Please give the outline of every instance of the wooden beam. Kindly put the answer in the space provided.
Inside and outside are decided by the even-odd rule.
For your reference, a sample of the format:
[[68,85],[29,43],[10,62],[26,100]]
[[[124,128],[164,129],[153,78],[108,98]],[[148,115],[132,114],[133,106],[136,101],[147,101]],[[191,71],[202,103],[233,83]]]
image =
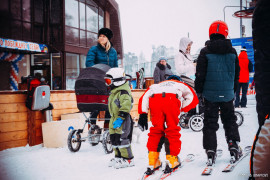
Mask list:
[[0,97],[0,104],[16,103],[25,103],[26,99],[26,95],[24,94],[1,94]]
[[27,126],[28,136],[28,140],[29,146],[33,146],[36,145],[36,124],[35,115],[35,111],[28,110],[27,112],[28,116]]
[[52,103],[55,110],[56,109],[76,109],[77,107],[77,102],[73,100],[74,101],[60,101],[54,102]]
[[23,140],[21,139],[27,140],[28,137],[27,130],[22,130],[24,131],[19,131],[9,132],[1,133],[0,136],[0,143],[5,142],[7,142],[17,140]]
[[26,112],[27,110],[27,106],[26,108],[25,103],[13,103],[11,104],[1,104],[0,107],[0,113],[10,113],[14,112],[12,113],[17,112]]
[[0,151],[5,149],[17,147],[26,146],[28,141],[26,140],[28,139],[24,139],[22,140],[18,140],[14,141],[4,142],[0,143]]
[[76,98],[75,93],[63,93],[55,94],[57,93],[52,93],[50,97],[50,101],[52,102],[65,101],[72,101],[72,100],[76,101]]
[[22,121],[20,122],[15,122],[5,123],[1,123],[0,128],[0,133],[8,132],[19,131],[23,130],[27,130],[27,121]]
[[27,112],[21,112],[17,113],[0,113],[0,123],[9,122],[27,121]]

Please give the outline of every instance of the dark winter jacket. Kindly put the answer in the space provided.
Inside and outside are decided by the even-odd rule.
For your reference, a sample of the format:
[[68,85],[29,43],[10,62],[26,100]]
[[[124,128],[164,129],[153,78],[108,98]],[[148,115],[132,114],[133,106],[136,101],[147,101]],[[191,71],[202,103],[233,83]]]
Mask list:
[[226,39],[220,39],[216,40],[210,40],[205,48],[202,49],[198,58],[196,70],[195,89],[197,93],[202,93],[204,98],[205,98],[209,101],[214,102],[226,102],[231,101],[234,97],[234,93],[237,87],[239,78],[239,63],[236,51],[232,46],[231,41]]
[[260,125],[263,125],[266,115],[270,113],[270,45],[269,47],[270,38],[269,34],[270,30],[270,10],[269,12],[270,6],[270,0],[261,0],[257,2],[256,7],[254,11],[252,24],[253,32],[253,45],[254,49],[255,71],[254,82],[255,80],[256,89],[257,111]]
[[160,64],[159,61],[156,65],[154,72],[153,79],[154,77],[154,83],[156,84],[165,80],[166,80],[165,77],[166,73],[168,75],[173,75],[172,71],[171,70],[171,66],[167,63],[165,67],[163,64]]
[[106,52],[104,47],[102,47],[98,42],[98,45],[91,47],[89,51],[88,52],[86,59],[86,67],[90,67],[96,64],[105,64],[110,66],[111,67],[118,67],[117,53],[115,49],[112,47],[110,48],[108,52]]

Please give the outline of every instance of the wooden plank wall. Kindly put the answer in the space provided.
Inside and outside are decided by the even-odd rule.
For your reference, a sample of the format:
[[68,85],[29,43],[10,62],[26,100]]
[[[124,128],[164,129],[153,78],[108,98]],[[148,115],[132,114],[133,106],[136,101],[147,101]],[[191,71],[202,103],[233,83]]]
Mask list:
[[74,91],[51,91],[51,95],[50,100],[53,105],[54,109],[53,108],[52,113],[53,119],[54,121],[61,120],[61,114],[63,114],[79,112],[78,107],[77,109],[76,97]]
[[26,94],[0,94],[0,150],[15,147],[23,146],[27,145],[28,141],[27,122],[27,109],[25,105]]
[[[25,105],[26,95],[25,91],[17,92],[0,92],[0,151],[6,149],[16,147],[24,146],[28,144],[30,145],[34,145],[43,143],[42,134],[41,124],[45,121],[45,115],[40,111],[31,111],[27,109]],[[61,119],[61,114],[80,112],[77,108],[76,97],[74,91],[62,91],[51,91],[51,95],[50,100],[53,105],[54,109],[52,110],[53,120],[56,121]],[[133,118],[137,117],[138,119],[139,116],[137,111],[139,99],[145,90],[132,90],[132,94],[134,101],[134,105],[131,111],[131,114]]]

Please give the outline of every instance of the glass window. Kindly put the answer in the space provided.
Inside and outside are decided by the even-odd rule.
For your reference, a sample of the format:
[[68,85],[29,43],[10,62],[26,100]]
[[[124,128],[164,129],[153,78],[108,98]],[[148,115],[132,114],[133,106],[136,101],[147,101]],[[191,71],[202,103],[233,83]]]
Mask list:
[[87,67],[85,65],[86,60],[86,56],[84,55],[80,55],[80,70]]
[[99,9],[99,29],[103,28],[104,26],[104,12],[100,7]]
[[92,6],[86,5],[87,21],[87,30],[89,31],[96,32],[97,34],[98,30],[98,10],[97,8]]
[[11,24],[11,30],[12,38],[15,39],[22,39],[22,22],[20,21],[12,21]]
[[72,43],[73,44],[77,44],[75,45],[79,44],[79,30],[74,28],[68,27],[66,25],[65,31],[66,29],[66,42]]
[[61,22],[62,16],[62,0],[54,0],[52,1],[51,2],[51,7],[50,22],[52,24],[57,24],[59,27]]
[[35,0],[34,3],[34,22],[41,23],[43,23],[43,0]]
[[23,5],[22,3],[23,9],[22,7],[23,15],[23,20],[29,22],[31,21],[31,15],[30,4],[31,4],[30,0],[24,0],[22,1]]
[[86,3],[90,5],[98,7],[97,6],[97,4],[92,0],[86,0]]
[[52,43],[57,42],[62,42],[62,31],[63,33],[62,28],[61,26],[53,25],[55,26],[51,26],[52,33],[50,37],[52,42]]
[[86,16],[85,11],[85,4],[80,2],[79,5],[80,3],[80,29],[85,29],[86,28],[85,23],[86,23],[85,18],[85,14]]
[[87,46],[89,47],[95,45],[97,41],[97,34],[89,32],[87,32]]
[[43,27],[42,26],[34,25],[33,33],[33,37],[34,41],[39,42],[43,42]]
[[23,29],[23,38],[24,40],[28,40],[31,41],[31,23],[28,23],[24,22],[22,27]]
[[74,90],[75,88],[75,82],[78,76],[80,71],[79,56],[78,54],[66,53],[66,89],[69,90]]
[[61,67],[61,60],[60,53],[53,53],[52,56],[52,79],[53,83],[52,84],[53,88],[51,89],[56,90],[62,89],[62,84]]
[[10,3],[10,7],[13,20],[14,19],[21,19],[21,8],[22,10],[21,5],[21,0],[11,0]]
[[79,21],[78,10],[78,1],[72,0],[65,0],[65,23],[66,25],[74,27],[79,28],[79,24],[78,19]]
[[87,43],[86,38],[86,31],[82,31],[81,29],[80,34],[80,45],[85,46],[86,46],[86,41]]
[[1,13],[4,11],[9,11],[9,2],[8,1],[10,0],[1,0],[1,4],[0,9]]

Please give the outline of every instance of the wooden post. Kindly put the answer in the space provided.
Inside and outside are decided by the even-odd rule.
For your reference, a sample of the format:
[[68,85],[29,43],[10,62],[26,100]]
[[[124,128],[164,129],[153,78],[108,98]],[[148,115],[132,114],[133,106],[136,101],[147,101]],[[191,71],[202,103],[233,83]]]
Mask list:
[[27,126],[28,136],[28,142],[29,146],[33,146],[36,145],[36,123],[35,118],[36,120],[35,115],[36,115],[35,111],[29,110],[28,108],[27,112],[27,116],[28,116],[27,120],[28,128]]

